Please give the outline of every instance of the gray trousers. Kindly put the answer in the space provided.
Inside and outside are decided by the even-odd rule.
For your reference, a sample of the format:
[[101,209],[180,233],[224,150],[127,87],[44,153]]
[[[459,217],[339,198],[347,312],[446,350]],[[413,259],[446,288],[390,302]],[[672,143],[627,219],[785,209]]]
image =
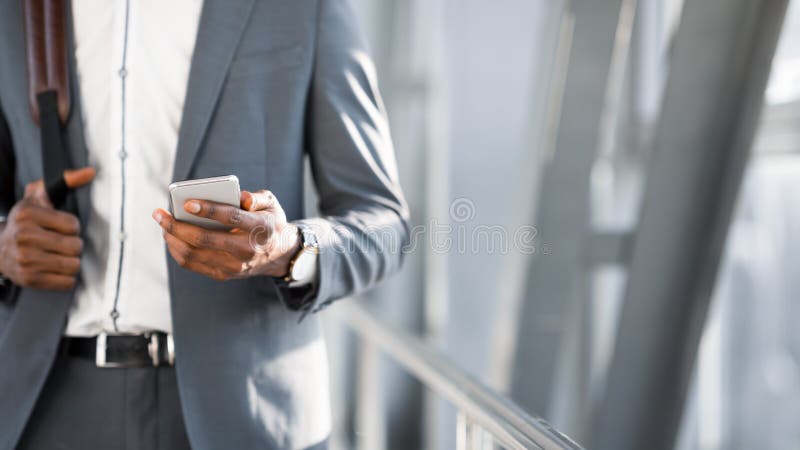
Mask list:
[[21,438],[18,449],[110,449],[154,449],[177,450],[190,448],[184,425],[178,393],[176,376],[173,368],[97,368],[93,362],[87,359],[62,355],[57,359]]

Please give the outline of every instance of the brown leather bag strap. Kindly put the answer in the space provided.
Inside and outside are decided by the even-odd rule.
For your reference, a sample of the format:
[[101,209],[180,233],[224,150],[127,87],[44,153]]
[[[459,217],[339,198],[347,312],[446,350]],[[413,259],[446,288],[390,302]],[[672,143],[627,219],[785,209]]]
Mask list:
[[56,91],[58,117],[61,124],[65,124],[69,115],[71,102],[70,97],[67,67],[66,12],[66,2],[62,0],[24,0],[26,43],[26,54],[28,73],[28,96],[33,119],[37,124],[41,123],[39,104],[38,98],[39,94],[49,91]]
[[41,135],[43,176],[47,194],[54,207],[75,210],[74,202],[67,204],[69,190],[63,177],[63,172],[70,167],[69,158],[63,134],[63,129],[69,116],[70,103],[69,82],[67,69],[66,4],[64,0],[24,0],[26,43],[26,54],[28,73],[28,93],[31,112],[33,119],[39,126]]

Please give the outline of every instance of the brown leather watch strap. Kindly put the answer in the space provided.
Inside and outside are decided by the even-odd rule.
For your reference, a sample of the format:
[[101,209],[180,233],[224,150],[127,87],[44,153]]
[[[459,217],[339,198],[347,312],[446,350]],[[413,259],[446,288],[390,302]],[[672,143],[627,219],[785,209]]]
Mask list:
[[24,0],[26,44],[26,55],[28,72],[29,100],[33,120],[38,124],[40,123],[40,113],[37,97],[40,93],[50,90],[57,92],[58,115],[62,124],[66,122],[70,111],[70,97],[67,68],[66,23],[66,6],[64,0]]

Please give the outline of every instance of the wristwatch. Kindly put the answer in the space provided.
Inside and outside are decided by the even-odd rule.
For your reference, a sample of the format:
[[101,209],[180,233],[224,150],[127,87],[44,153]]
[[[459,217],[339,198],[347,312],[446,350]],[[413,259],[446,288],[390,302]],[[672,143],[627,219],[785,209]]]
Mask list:
[[301,242],[301,248],[290,262],[288,273],[283,279],[292,287],[307,284],[313,280],[316,274],[319,251],[318,241],[316,235],[310,227],[304,224],[296,224]]

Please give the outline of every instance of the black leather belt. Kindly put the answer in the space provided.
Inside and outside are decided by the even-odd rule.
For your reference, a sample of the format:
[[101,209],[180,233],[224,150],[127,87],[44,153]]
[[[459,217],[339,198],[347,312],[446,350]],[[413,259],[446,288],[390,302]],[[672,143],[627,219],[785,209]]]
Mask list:
[[68,337],[62,338],[60,352],[65,355],[85,358],[95,361],[97,367],[106,368],[152,367],[169,366],[174,365],[174,343],[171,335],[159,332],[153,332],[140,335],[117,335],[102,333],[95,337]]

